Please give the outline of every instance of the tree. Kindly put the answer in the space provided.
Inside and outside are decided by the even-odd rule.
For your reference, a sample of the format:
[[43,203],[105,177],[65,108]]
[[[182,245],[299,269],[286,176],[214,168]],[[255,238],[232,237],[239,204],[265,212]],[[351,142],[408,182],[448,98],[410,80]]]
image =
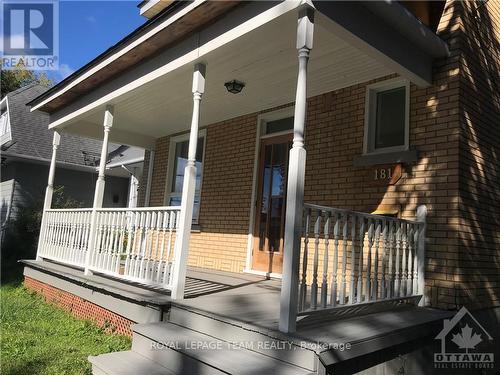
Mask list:
[[54,82],[49,78],[45,72],[40,73],[28,70],[22,65],[18,65],[18,67],[14,70],[6,70],[0,69],[0,75],[1,81],[0,85],[1,99],[7,94],[20,88],[33,83],[37,83],[41,85],[49,87],[53,85]]

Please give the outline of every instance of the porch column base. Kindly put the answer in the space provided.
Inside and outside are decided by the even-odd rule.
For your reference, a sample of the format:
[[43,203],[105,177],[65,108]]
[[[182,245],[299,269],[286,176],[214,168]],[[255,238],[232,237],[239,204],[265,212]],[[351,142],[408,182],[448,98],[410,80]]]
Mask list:
[[299,275],[300,253],[300,245],[302,230],[302,217],[304,186],[306,158],[306,150],[301,147],[293,147],[290,152],[288,177],[289,181],[287,192],[285,235],[284,241],[285,245],[285,253],[283,267],[280,303],[280,311],[279,330],[286,333],[295,331],[296,327]]
[[172,279],[172,290],[171,295],[173,299],[183,299],[184,295],[186,274],[187,270],[187,260],[188,256],[191,231],[192,215],[193,211],[196,181],[196,167],[192,165],[186,165],[184,172],[184,183],[179,226],[180,230],[176,239],[174,265]]

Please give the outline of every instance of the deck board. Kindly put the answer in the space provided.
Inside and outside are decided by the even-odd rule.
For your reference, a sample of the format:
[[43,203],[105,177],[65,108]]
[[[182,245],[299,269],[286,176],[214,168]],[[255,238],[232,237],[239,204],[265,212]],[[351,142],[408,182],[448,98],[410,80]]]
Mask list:
[[[239,274],[188,267],[186,286],[186,296],[184,300],[172,301],[167,292],[151,288],[147,288],[97,275],[85,276],[81,270],[45,261],[25,261],[25,264],[72,280],[76,282],[134,299],[140,302],[166,305],[170,304],[248,329],[255,330],[271,337],[284,338],[289,340],[305,342],[308,346],[319,343],[350,343],[357,348],[356,353],[361,353],[385,346],[398,344],[398,340],[415,340],[425,337],[430,338],[438,326],[442,327],[442,320],[453,314],[445,311],[408,305],[393,310],[373,313],[361,316],[352,316],[334,317],[324,316],[320,319],[307,317],[300,320],[296,334],[290,335],[281,334],[278,329],[280,292],[281,280],[269,280],[263,277],[249,274]],[[324,348],[316,347],[317,353],[327,352]],[[345,355],[355,355],[354,350]],[[388,342],[387,337],[392,337]]]

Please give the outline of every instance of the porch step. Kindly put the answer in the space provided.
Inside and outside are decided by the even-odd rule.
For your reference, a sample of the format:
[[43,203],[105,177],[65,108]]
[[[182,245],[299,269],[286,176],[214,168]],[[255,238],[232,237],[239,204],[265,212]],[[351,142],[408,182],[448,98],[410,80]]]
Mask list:
[[145,357],[133,351],[124,351],[105,354],[97,356],[89,356],[88,360],[91,362],[93,375],[135,375],[139,374],[158,375],[175,375],[177,374]]
[[134,332],[132,350],[141,355],[167,368],[175,373],[186,375],[191,374],[204,375],[227,374],[243,375],[258,374],[293,375],[309,375],[311,371],[244,348],[236,347],[226,341],[218,339],[173,323],[156,323],[152,324],[140,324],[133,327]]
[[228,342],[236,344],[244,344],[246,348],[259,353],[312,371],[316,371],[317,361],[317,356],[314,348],[307,348],[308,341],[298,338],[294,339],[290,336],[286,336],[277,331],[272,331],[268,329],[256,327],[227,317],[223,317],[207,312],[189,307],[181,306],[173,303],[169,311],[168,320],[173,323]]

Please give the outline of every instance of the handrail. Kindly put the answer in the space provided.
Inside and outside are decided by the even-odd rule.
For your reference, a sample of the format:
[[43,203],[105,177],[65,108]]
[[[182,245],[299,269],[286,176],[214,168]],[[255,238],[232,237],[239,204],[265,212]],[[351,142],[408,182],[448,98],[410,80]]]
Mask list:
[[[135,211],[156,211],[161,210],[180,211],[181,207],[179,206],[160,206],[156,207],[147,207],[125,208],[114,207],[112,208],[99,208],[95,211],[104,212],[112,212]],[[94,208],[69,208],[65,209],[49,209],[45,212],[91,212]]]
[[304,203],[304,208],[316,209],[319,210],[357,215],[362,216],[366,218],[377,219],[382,219],[390,221],[395,222],[404,222],[410,224],[423,224],[418,221],[381,215],[361,212],[347,209],[337,208],[319,205],[307,203]]

